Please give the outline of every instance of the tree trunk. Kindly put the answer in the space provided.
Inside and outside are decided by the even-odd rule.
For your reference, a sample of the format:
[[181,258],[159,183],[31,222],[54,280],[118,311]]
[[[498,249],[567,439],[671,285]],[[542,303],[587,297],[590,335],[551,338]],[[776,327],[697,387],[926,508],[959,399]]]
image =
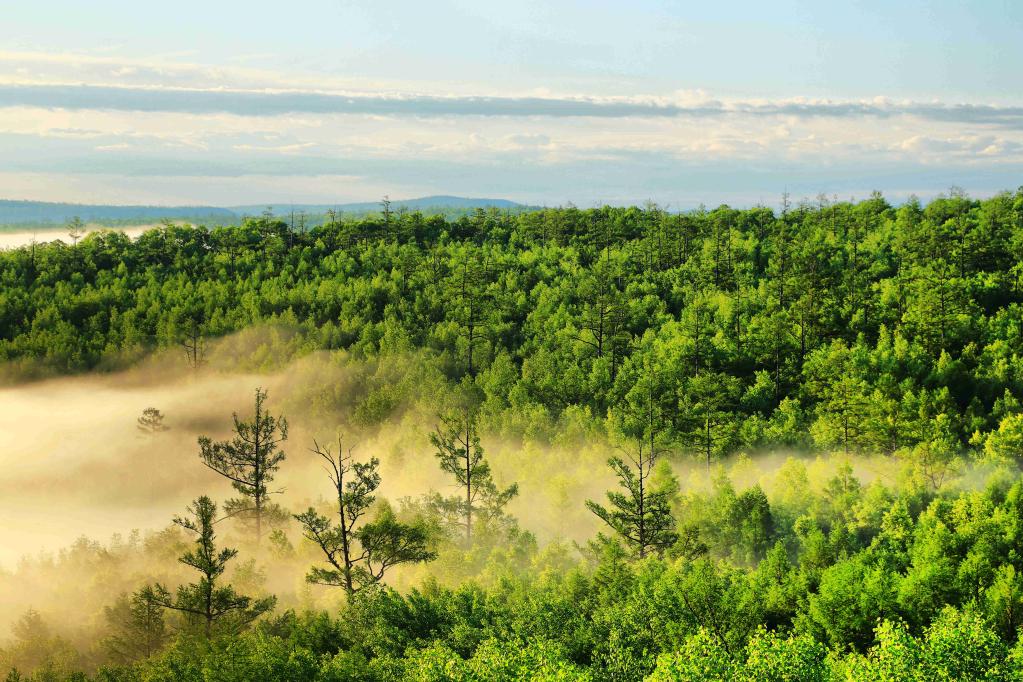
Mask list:
[[471,440],[470,436],[471,432],[471,425],[468,413],[466,415],[466,438],[465,442],[466,448],[466,540],[467,544],[471,544],[472,526],[472,478],[470,446]]

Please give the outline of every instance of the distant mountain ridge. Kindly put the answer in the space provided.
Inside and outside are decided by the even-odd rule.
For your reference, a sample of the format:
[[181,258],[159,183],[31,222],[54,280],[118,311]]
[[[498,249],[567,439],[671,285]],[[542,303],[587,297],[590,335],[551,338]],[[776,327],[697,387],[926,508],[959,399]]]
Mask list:
[[[198,206],[99,205],[13,200],[0,200],[0,225],[36,224],[41,225],[62,225],[75,215],[87,222],[143,223],[169,219],[234,222],[246,215],[259,215],[267,209],[268,205],[249,205],[225,207]],[[469,210],[493,207],[501,209],[526,208],[523,204],[504,199],[472,198],[438,195],[391,202],[391,209],[423,210],[440,209]],[[326,204],[286,204],[270,205],[277,216],[302,211],[311,214],[322,214],[331,209],[350,214],[365,214],[382,210],[381,201],[369,202]]]
[[134,205],[96,205],[65,203],[8,200],[0,200],[0,224],[27,223],[63,223],[75,215],[86,222],[108,220],[128,220],[132,219],[157,220],[164,218],[220,217],[233,219],[236,215],[229,209],[206,206],[156,206]]
[[[410,210],[421,210],[433,208],[451,208],[464,209],[487,208],[511,209],[525,207],[524,204],[504,199],[482,198],[471,198],[443,195],[434,195],[425,197],[403,200],[392,200],[390,205],[392,210],[403,208]],[[382,201],[339,204],[285,204],[271,205],[276,215],[292,211],[305,211],[309,213],[323,213],[329,210],[333,210],[356,213],[376,212],[382,210]],[[239,214],[250,215],[260,213],[266,209],[267,205],[245,205],[227,207]]]

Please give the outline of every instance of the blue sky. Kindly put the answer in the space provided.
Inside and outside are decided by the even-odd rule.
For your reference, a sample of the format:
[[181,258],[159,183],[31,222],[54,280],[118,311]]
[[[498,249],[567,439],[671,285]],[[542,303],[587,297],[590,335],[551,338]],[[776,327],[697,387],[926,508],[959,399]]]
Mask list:
[[1023,183],[1023,2],[559,2],[294,2],[99,2],[0,2],[0,193],[9,198],[124,203],[266,203],[347,201],[437,193],[503,197],[544,204],[657,201],[668,205],[776,203],[778,194],[862,196],[876,187],[895,199],[914,193],[927,197],[957,184],[980,196]]

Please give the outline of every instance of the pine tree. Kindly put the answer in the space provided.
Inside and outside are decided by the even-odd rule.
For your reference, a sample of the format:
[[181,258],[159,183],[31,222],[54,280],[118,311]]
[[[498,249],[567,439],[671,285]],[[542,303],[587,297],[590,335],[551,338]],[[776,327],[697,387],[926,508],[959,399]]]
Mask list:
[[494,521],[503,518],[505,505],[518,493],[517,483],[500,490],[495,484],[478,435],[478,416],[471,406],[466,405],[444,417],[430,437],[442,470],[454,477],[457,486],[464,492],[452,497],[445,498],[438,495],[433,498],[434,507],[450,520],[448,524],[464,528],[466,542],[471,543],[475,523]]
[[336,523],[312,508],[294,517],[302,524],[304,536],[321,548],[329,568],[313,567],[306,576],[309,583],[343,587],[349,599],[362,590],[382,581],[387,571],[395,565],[430,561],[437,555],[429,549],[429,533],[424,525],[403,523],[397,520],[389,506],[384,506],[372,521],[360,522],[376,501],[375,493],[381,483],[378,458],[373,458],[366,462],[355,462],[350,448],[346,455],[339,436],[337,453],[315,441],[313,452],[326,462],[326,469],[336,495],[338,519]]
[[156,408],[152,407],[148,407],[143,410],[142,414],[137,420],[137,428],[144,434],[152,436],[170,429],[164,423],[164,416],[162,412]]
[[276,598],[272,596],[255,600],[237,593],[232,586],[220,584],[228,562],[237,556],[237,550],[232,548],[217,549],[214,528],[217,506],[208,496],[200,496],[188,508],[191,518],[175,517],[174,523],[195,535],[195,547],[181,556],[179,561],[201,573],[198,582],[178,586],[175,596],[160,583],[145,587],[138,594],[139,599],[166,609],[177,611],[200,623],[207,638],[212,637],[215,625],[228,617],[235,628],[243,627],[275,606]]
[[654,403],[652,390],[648,384],[646,405],[643,414],[626,415],[626,428],[635,432],[631,448],[622,448],[623,456],[611,456],[608,463],[624,492],[607,491],[608,507],[591,500],[586,501],[586,507],[608,525],[642,559],[652,552],[660,556],[679,539],[670,505],[677,492],[670,484],[655,485],[653,476],[659,455],[663,452],[659,414]]
[[79,240],[85,233],[85,225],[79,216],[74,216],[66,223],[69,238],[72,240],[74,246],[76,247]]
[[257,387],[255,394],[255,409],[252,421],[244,421],[233,415],[235,437],[229,441],[214,442],[206,436],[199,438],[200,458],[205,465],[231,481],[234,488],[243,497],[228,500],[224,506],[228,516],[238,516],[253,521],[257,547],[262,537],[264,523],[278,520],[285,516],[278,506],[268,502],[268,496],[282,492],[268,488],[286,455],[278,446],[288,438],[288,422],[283,416],[274,417],[263,408],[268,393]]
[[185,353],[187,363],[193,371],[197,372],[207,363],[207,344],[204,334],[204,327],[199,315],[195,314],[190,316],[184,323],[185,327],[179,343]]
[[148,599],[142,590],[130,596],[123,594],[112,606],[104,607],[104,616],[112,630],[112,634],[103,640],[103,645],[115,660],[126,663],[142,658],[148,658],[157,652],[168,639],[162,606]]
[[608,463],[624,492],[607,491],[608,507],[601,505],[591,500],[586,500],[586,507],[603,521],[633,549],[641,559],[654,552],[660,556],[678,540],[674,519],[671,513],[671,490],[656,488],[650,479],[652,460],[648,446],[639,440],[634,451],[624,457],[614,456],[608,459]]

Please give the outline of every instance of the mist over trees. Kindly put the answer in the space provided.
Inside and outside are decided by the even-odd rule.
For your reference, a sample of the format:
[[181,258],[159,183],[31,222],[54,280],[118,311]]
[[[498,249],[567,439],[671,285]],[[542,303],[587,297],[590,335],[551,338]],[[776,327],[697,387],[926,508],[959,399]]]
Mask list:
[[207,640],[213,636],[215,627],[227,621],[234,630],[243,626],[272,609],[276,601],[273,597],[254,600],[250,597],[238,594],[231,585],[223,584],[222,578],[229,562],[237,556],[237,549],[216,547],[215,529],[217,506],[210,498],[201,495],[188,508],[189,516],[175,518],[174,523],[195,535],[195,547],[181,556],[179,560],[199,573],[198,582],[179,586],[174,594],[160,583],[145,587],[136,597],[146,608],[152,605],[186,614],[190,621],[197,624]]
[[[250,412],[233,415],[231,438],[199,438],[199,462],[229,482],[238,496],[219,505],[201,494],[168,536],[129,546],[79,545],[52,565],[88,568],[119,588],[100,614],[92,647],[71,641],[40,611],[25,612],[0,652],[0,669],[33,679],[155,680],[553,679],[566,680],[1008,680],[1023,677],[1023,560],[1019,552],[1023,513],[1023,190],[977,201],[956,190],[927,204],[890,205],[878,192],[863,202],[782,202],[782,209],[557,208],[509,214],[482,210],[454,219],[393,210],[354,220],[335,215],[314,228],[266,214],[235,227],[162,226],[132,241],[115,233],[0,252],[0,358],[10,381],[122,367],[163,349],[187,382],[221,370],[269,371],[320,350],[328,362],[371,367],[333,388],[328,379],[283,411],[258,387]],[[416,458],[399,462],[437,475],[397,499],[384,499],[387,452],[312,439],[310,456],[325,465],[321,498],[299,502],[274,481],[295,459],[288,428],[346,390],[355,393],[345,420],[368,433],[408,428]],[[594,523],[589,542],[535,536],[526,513],[541,497],[509,471],[527,472],[538,447],[569,463],[583,443],[600,443],[603,462],[584,475],[609,483],[559,501]],[[178,562],[198,576],[175,584],[135,570],[120,583],[110,577],[141,553],[160,567]],[[272,565],[287,566],[298,598],[278,602],[257,576]],[[164,413],[150,406],[128,428],[163,441]],[[230,335],[258,325],[273,331],[251,348],[230,345]],[[402,421],[414,402],[433,420],[418,432]],[[310,607],[312,588],[336,595],[329,609]],[[226,549],[217,539],[220,527],[237,532]]]
[[447,497],[437,494],[431,500],[432,505],[449,526],[458,527],[464,532],[466,545],[472,544],[474,523],[487,524],[502,520],[507,503],[518,494],[518,487],[514,483],[501,490],[495,483],[478,434],[478,415],[474,406],[470,404],[464,404],[441,418],[441,422],[430,435],[430,441],[436,450],[435,454],[442,471],[452,477],[459,492]]
[[568,409],[583,408],[598,420],[643,382],[650,382],[674,442],[711,464],[732,452],[765,447],[838,447],[847,452],[899,451],[939,441],[961,451],[976,435],[997,431],[1007,395],[1019,395],[1021,194],[1006,193],[980,202],[956,191],[925,206],[913,200],[894,208],[878,194],[857,204],[826,199],[786,206],[780,215],[766,208],[669,212],[659,208],[548,209],[514,214],[481,211],[452,221],[411,212],[354,220],[337,219],[302,232],[269,214],[230,228],[161,226],[132,241],[117,233],[91,233],[72,249],[57,243],[7,251],[1,255],[6,293],[0,347],[8,375],[29,377],[127,364],[148,351],[180,344],[192,369],[207,364],[211,339],[257,324],[284,325],[300,337],[287,348],[275,349],[274,364],[321,347],[375,358],[416,350],[453,380],[478,377],[487,402],[543,415],[537,427],[554,424]]
[[330,447],[314,443],[313,452],[326,463],[326,472],[336,495],[336,523],[312,508],[294,517],[301,525],[304,536],[320,548],[329,568],[313,567],[305,578],[312,583],[343,587],[350,601],[358,592],[380,584],[389,569],[400,564],[423,562],[433,559],[437,554],[430,549],[430,530],[422,524],[411,524],[398,521],[389,507],[381,507],[372,521],[360,521],[376,502],[375,492],[380,485],[379,460],[375,457],[365,462],[354,461],[351,448],[346,453],[339,436],[336,454]]
[[286,514],[279,507],[268,501],[270,496],[284,492],[268,488],[287,455],[278,446],[288,439],[288,423],[284,417],[276,417],[266,412],[264,405],[268,393],[257,387],[255,392],[254,415],[251,421],[241,420],[236,413],[232,416],[235,435],[230,441],[216,442],[205,436],[199,439],[200,457],[203,464],[230,481],[232,486],[242,497],[229,499],[224,505],[227,515],[244,518],[252,523],[256,546],[262,541],[264,526]]

